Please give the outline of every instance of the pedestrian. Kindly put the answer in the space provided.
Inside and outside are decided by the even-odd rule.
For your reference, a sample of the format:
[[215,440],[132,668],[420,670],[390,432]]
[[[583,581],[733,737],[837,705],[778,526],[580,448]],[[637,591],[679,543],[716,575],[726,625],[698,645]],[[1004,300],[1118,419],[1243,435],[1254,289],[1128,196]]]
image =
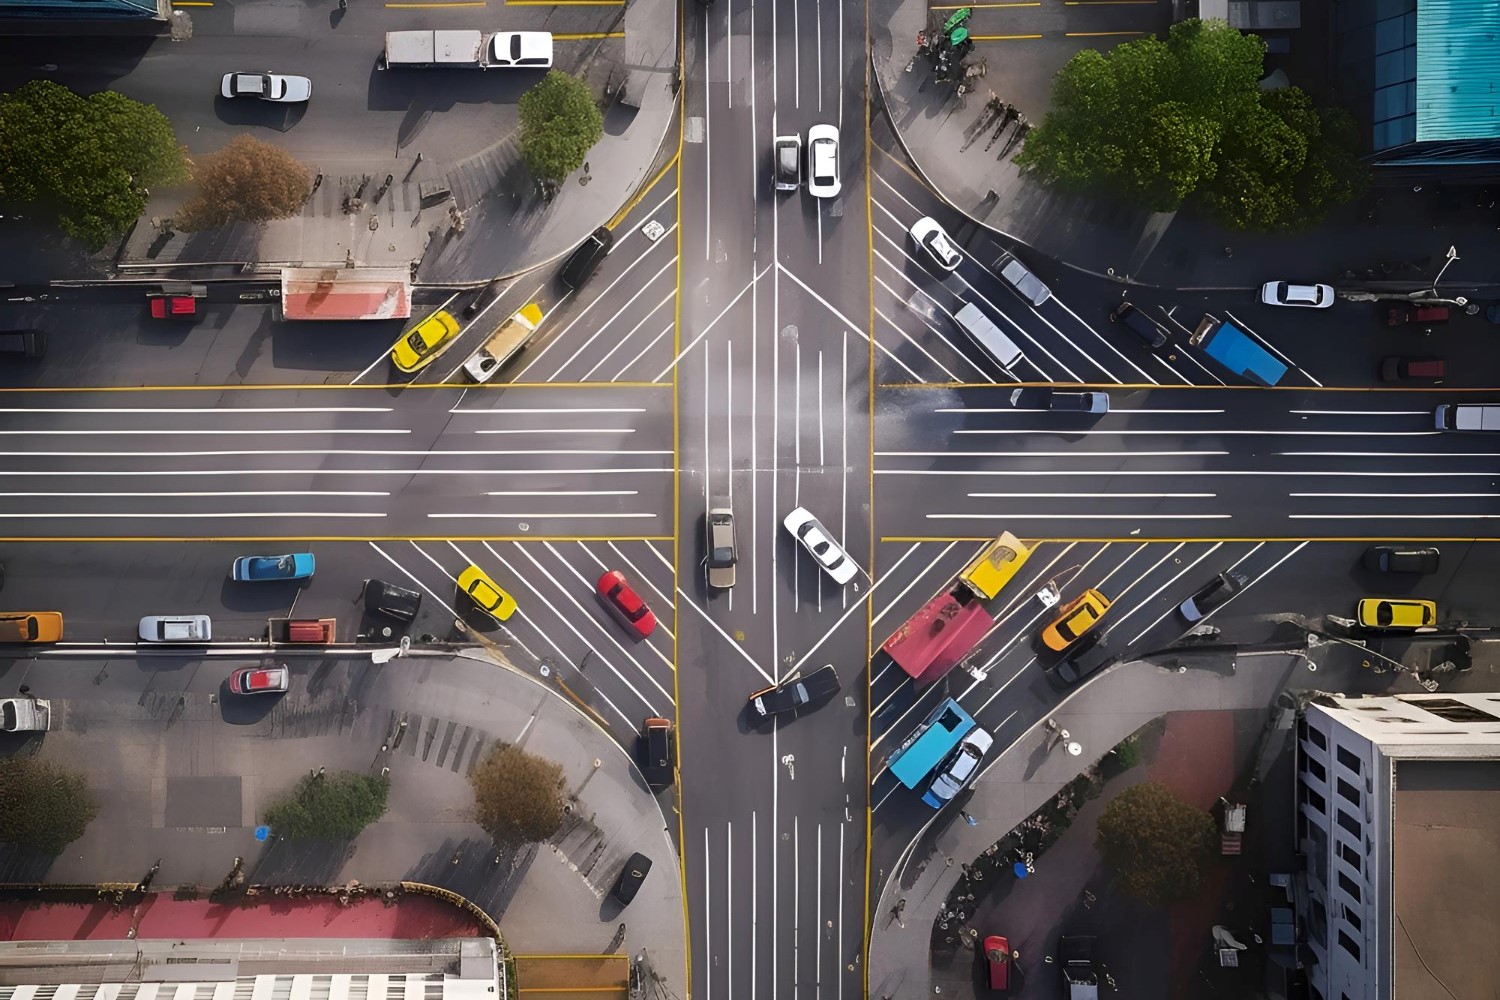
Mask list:
[[340,11],[347,11],[348,7],[348,0],[338,0],[338,7]]

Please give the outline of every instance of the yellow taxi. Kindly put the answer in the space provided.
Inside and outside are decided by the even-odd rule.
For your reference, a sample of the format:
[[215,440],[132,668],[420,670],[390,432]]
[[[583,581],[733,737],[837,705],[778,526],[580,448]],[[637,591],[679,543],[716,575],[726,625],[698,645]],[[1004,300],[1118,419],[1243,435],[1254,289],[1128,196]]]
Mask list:
[[1031,551],[1015,536],[1007,530],[987,546],[960,574],[960,581],[978,596],[992,600],[1014,576],[1030,557]]
[[1055,620],[1046,626],[1041,633],[1044,644],[1052,651],[1063,652],[1089,630],[1095,626],[1112,605],[1112,601],[1099,591],[1091,588],[1087,590],[1063,607]]
[[0,642],[50,643],[59,641],[63,633],[63,617],[60,612],[50,611],[32,612],[0,612]]
[[471,564],[458,577],[458,586],[475,604],[501,622],[509,619],[517,609],[517,604],[513,598],[496,584],[484,571]]
[[402,336],[391,349],[391,360],[401,372],[412,373],[420,370],[437,358],[458,336],[460,327],[456,319],[446,311],[438,310]]
[[1385,599],[1367,598],[1359,601],[1357,608],[1357,620],[1361,626],[1385,629],[1412,629],[1435,625],[1437,617],[1437,608],[1435,602],[1425,600],[1405,599]]

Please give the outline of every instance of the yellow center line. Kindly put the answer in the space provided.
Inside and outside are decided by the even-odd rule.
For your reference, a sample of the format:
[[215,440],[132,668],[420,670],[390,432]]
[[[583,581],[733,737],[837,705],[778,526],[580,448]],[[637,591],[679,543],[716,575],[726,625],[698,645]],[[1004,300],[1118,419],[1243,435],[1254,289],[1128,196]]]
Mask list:
[[554,41],[586,40],[593,39],[624,38],[626,33],[622,31],[614,32],[557,33],[552,34]]
[[977,42],[982,41],[1021,40],[1027,40],[1040,39],[1044,36],[1040,34],[1027,34],[1023,35],[969,35],[970,39]]
[[213,2],[206,2],[206,0],[180,0],[172,3],[172,8],[187,7],[209,7],[213,6]]

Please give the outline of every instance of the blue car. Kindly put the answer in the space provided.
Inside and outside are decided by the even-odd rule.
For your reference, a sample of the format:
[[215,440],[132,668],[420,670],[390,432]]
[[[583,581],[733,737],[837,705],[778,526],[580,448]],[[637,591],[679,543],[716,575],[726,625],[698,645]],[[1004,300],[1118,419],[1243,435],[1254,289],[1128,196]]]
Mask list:
[[274,556],[249,556],[237,558],[232,565],[231,577],[235,581],[293,580],[311,578],[315,569],[315,557],[310,552]]

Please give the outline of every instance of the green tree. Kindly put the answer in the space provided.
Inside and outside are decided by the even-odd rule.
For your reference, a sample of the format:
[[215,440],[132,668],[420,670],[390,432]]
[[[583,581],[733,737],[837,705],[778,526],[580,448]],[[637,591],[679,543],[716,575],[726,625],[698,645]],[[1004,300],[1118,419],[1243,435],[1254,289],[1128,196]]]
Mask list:
[[1195,196],[1226,225],[1237,228],[1282,229],[1308,224],[1362,191],[1364,172],[1358,161],[1358,130],[1347,113],[1315,109],[1305,93],[1294,88],[1264,92],[1259,87],[1265,44],[1220,22],[1193,19],[1174,24],[1165,40],[1150,38],[1125,43],[1106,53],[1086,49],[1069,61],[1055,79],[1052,111],[1029,134],[1016,163],[1046,183],[1073,190],[1102,190],[1154,211],[1173,211]]
[[265,811],[265,822],[277,833],[290,839],[322,838],[331,839],[351,839],[386,812],[390,779],[384,776],[369,776],[350,771],[328,774],[311,774],[302,778],[291,792],[274,802]]
[[298,213],[311,193],[311,176],[309,170],[283,149],[249,135],[238,135],[223,148],[194,162],[190,171],[198,189],[194,197],[181,208],[174,219],[177,229],[196,231],[220,227],[235,222],[259,222],[288,217]]
[[33,757],[6,757],[0,761],[0,841],[26,849],[55,855],[81,836],[98,811],[98,806],[84,776],[52,762]]
[[587,85],[577,77],[552,69],[541,81],[522,96],[519,103],[522,157],[537,180],[556,183],[583,164],[589,150],[602,136],[602,118]]
[[561,766],[511,745],[496,745],[468,776],[475,798],[475,820],[499,845],[508,846],[541,841],[555,834],[562,825],[565,784]]
[[1106,863],[1115,870],[1114,879],[1123,889],[1147,905],[1156,907],[1195,896],[1201,888],[1203,876],[1218,836],[1212,816],[1178,799],[1165,785],[1149,782],[1127,788],[1107,804],[1096,825],[1096,846]]
[[186,176],[184,154],[166,117],[159,110],[109,90],[84,97],[48,80],[35,80],[0,98],[0,200],[33,205],[52,214],[63,231],[95,250],[133,225],[145,209],[149,188],[180,183]]

